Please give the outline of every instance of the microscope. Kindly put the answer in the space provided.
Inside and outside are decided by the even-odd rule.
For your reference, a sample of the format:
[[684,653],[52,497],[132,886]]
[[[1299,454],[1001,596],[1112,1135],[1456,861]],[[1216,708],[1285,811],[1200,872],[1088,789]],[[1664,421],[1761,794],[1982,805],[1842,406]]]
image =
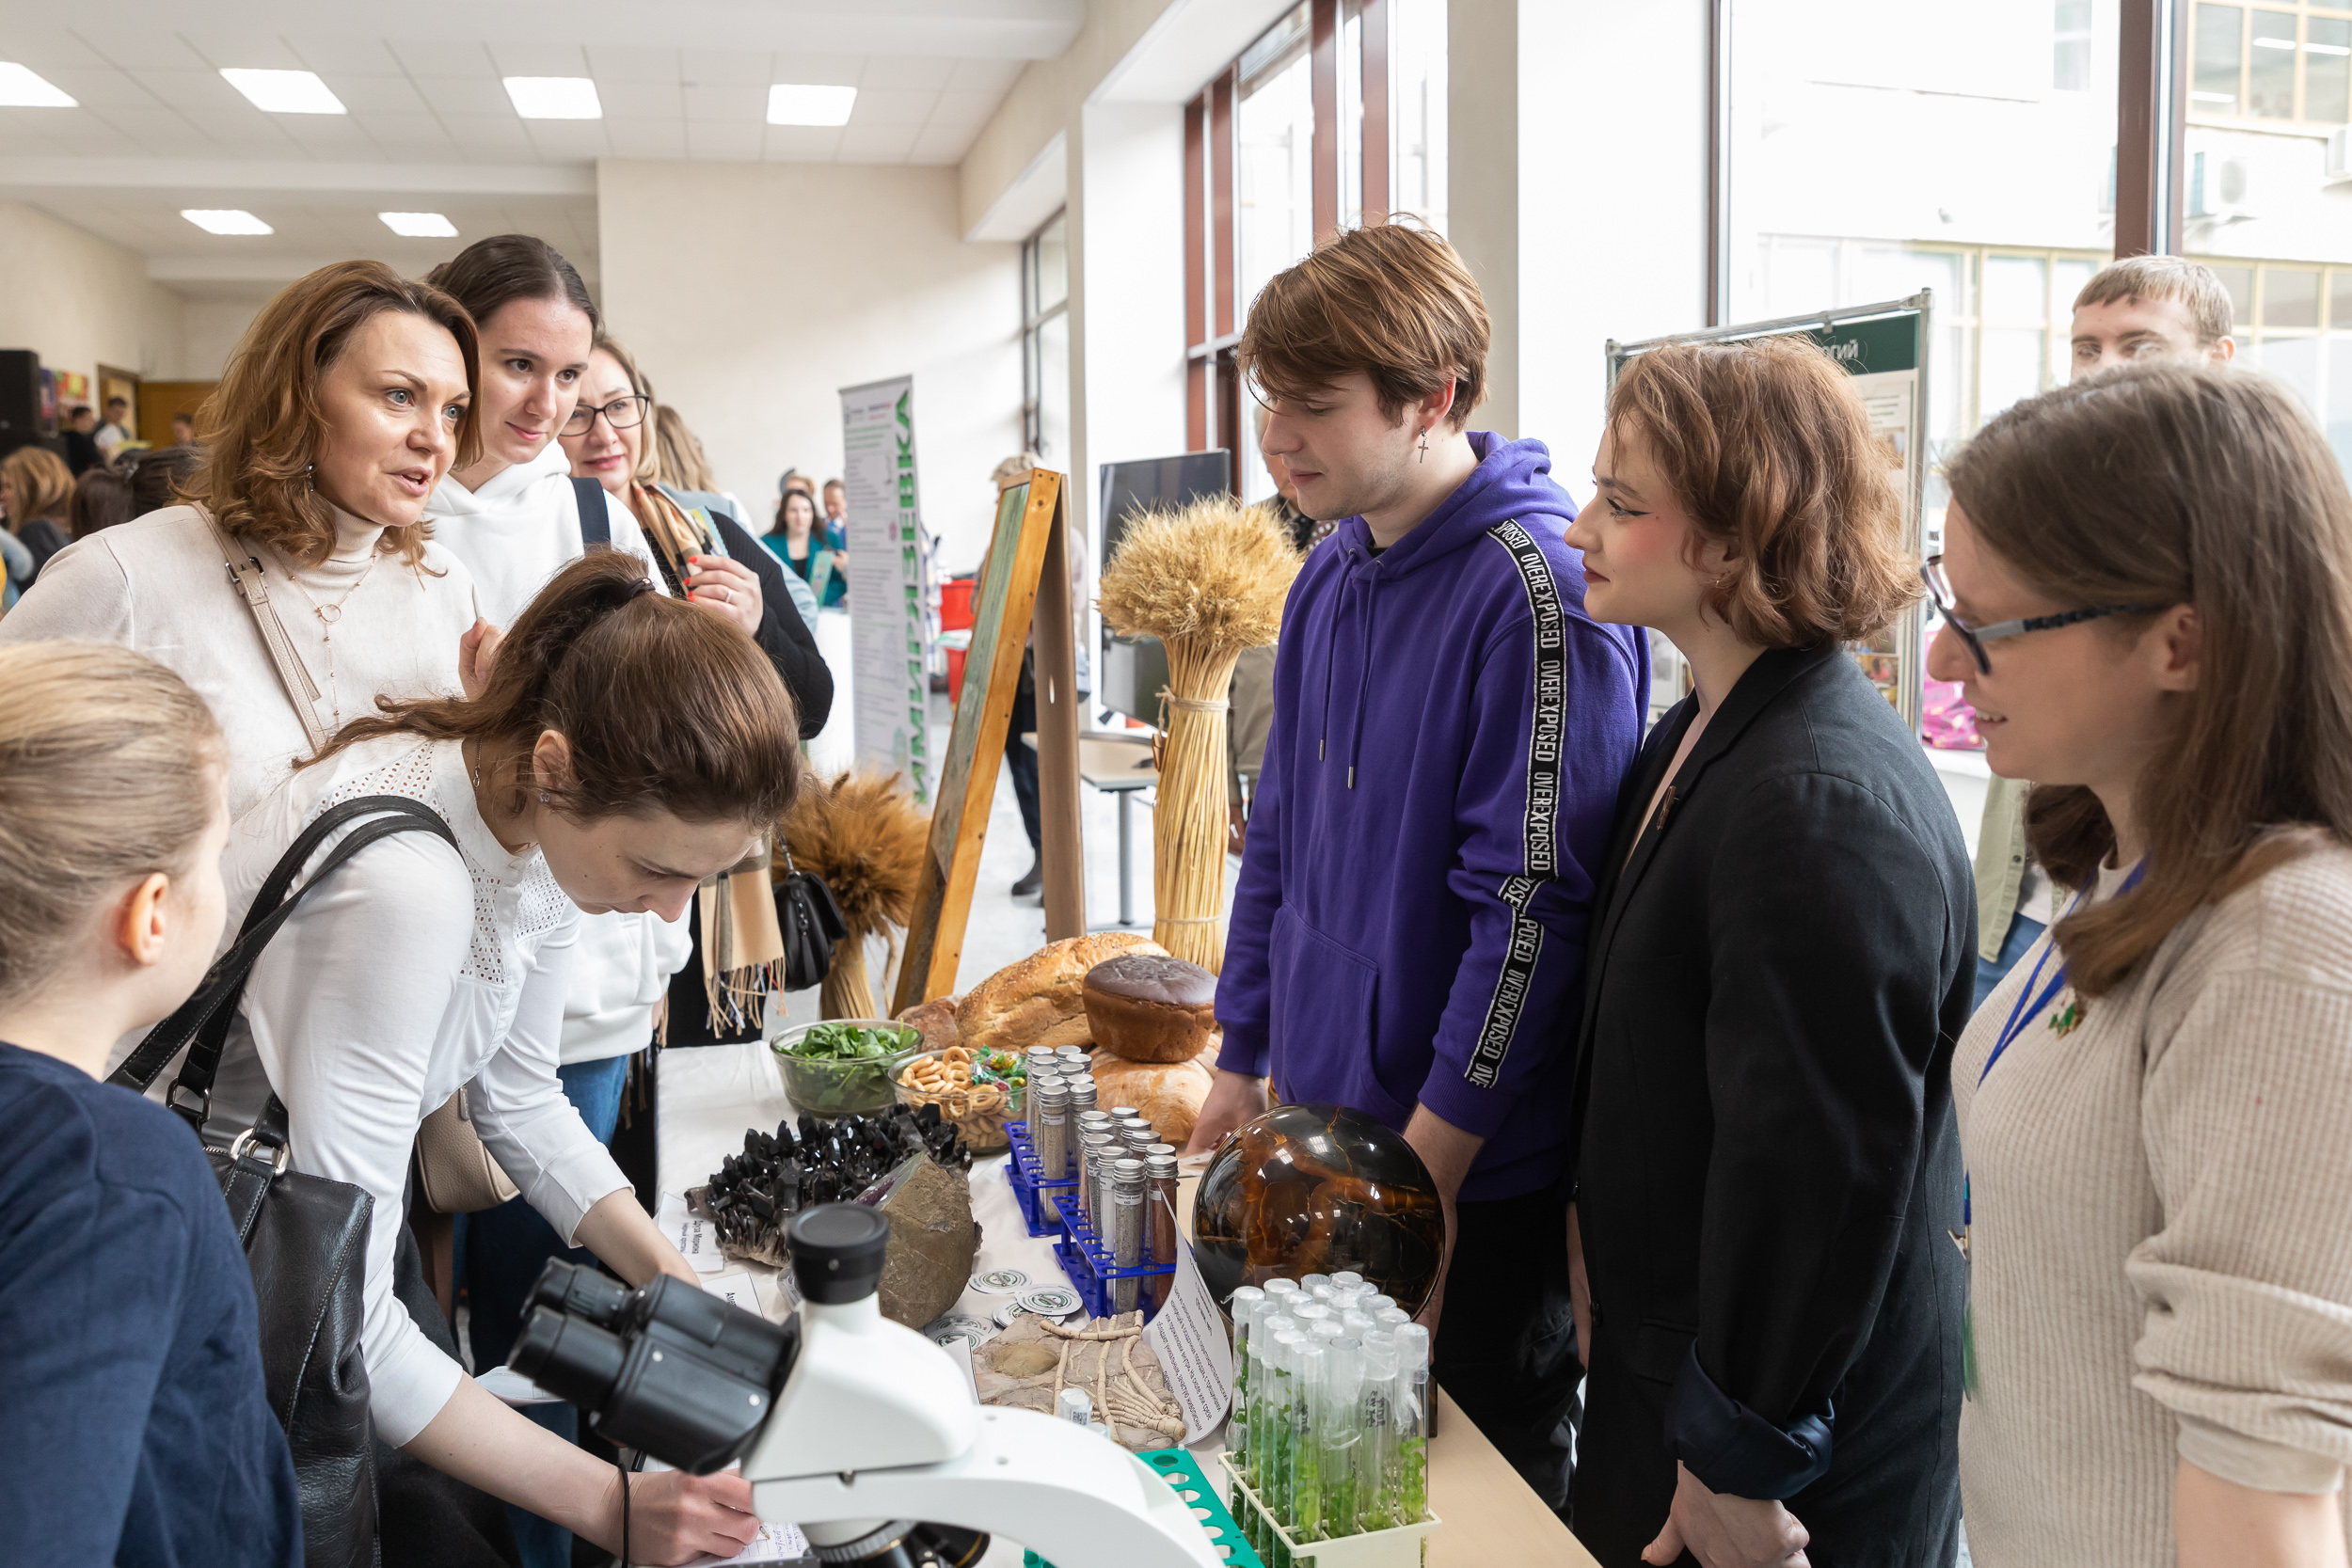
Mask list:
[[1033,1412],[978,1406],[964,1370],[939,1345],[882,1316],[877,1294],[889,1225],[875,1208],[839,1202],[801,1211],[785,1230],[803,1302],[794,1318],[779,1325],[665,1275],[632,1291],[592,1271],[552,1259],[537,1284],[511,1361],[516,1370],[584,1411],[606,1440],[700,1476],[739,1460],[761,1518],[798,1524],[820,1562],[894,1568],[969,1568],[1002,1533],[1062,1568],[1223,1568],[1192,1509],[1162,1477],[1119,1446],[1070,1422]]

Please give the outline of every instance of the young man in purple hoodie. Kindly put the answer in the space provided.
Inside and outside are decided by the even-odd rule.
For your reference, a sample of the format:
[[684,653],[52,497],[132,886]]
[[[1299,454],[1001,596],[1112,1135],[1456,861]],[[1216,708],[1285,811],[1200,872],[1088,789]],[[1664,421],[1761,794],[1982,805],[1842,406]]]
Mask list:
[[1482,391],[1489,326],[1477,286],[1449,245],[1428,230],[1393,224],[1344,233],[1271,281],[1255,301],[1239,352],[1270,413],[1263,446],[1288,465],[1303,512],[1340,526],[1311,553],[1285,608],[1268,741],[1216,1004],[1224,1042],[1193,1146],[1204,1148],[1266,1105],[1268,1079],[1285,1101],[1352,1105],[1400,1130],[1437,1178],[1448,1221],[1449,1259],[1429,1307],[1438,1381],[1549,1504],[1564,1506],[1578,1379],[1560,1197],[1587,924],[1621,780],[1637,752],[1649,679],[1644,635],[1586,619],[1580,555],[1563,540],[1575,505],[1550,477],[1546,447],[1464,429]]

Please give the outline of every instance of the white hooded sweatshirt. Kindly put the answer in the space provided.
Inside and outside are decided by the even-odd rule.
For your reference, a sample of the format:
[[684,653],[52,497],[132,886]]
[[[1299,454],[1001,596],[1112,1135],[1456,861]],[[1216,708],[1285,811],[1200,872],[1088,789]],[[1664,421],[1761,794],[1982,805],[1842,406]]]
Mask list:
[[[457,557],[472,575],[482,616],[507,628],[555,572],[584,553],[576,492],[561,445],[552,441],[536,459],[509,467],[471,492],[449,475],[437,486],[424,510],[436,542]],[[564,1065],[606,1059],[638,1051],[650,1042],[653,1011],[666,992],[669,977],[686,962],[691,950],[691,904],[686,918],[666,924],[651,913],[583,915],[565,1005],[559,1057]],[[658,590],[667,591],[650,546],[627,507],[604,492],[611,543],[644,561]]]

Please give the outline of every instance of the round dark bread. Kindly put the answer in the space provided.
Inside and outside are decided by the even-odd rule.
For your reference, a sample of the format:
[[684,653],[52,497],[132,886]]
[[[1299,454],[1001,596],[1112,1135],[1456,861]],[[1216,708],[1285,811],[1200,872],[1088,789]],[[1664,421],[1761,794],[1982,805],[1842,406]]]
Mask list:
[[1200,1053],[1215,1031],[1216,976],[1202,967],[1164,954],[1128,954],[1104,960],[1088,972],[1083,991],[1089,1032],[1098,1048],[1131,1061],[1153,1063],[1186,1062]]

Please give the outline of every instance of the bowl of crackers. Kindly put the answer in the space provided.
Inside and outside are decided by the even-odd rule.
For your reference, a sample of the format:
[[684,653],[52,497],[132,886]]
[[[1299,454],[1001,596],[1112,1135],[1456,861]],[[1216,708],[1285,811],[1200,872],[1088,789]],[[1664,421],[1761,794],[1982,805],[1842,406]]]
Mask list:
[[960,1045],[916,1054],[897,1069],[897,1101],[911,1106],[938,1105],[942,1118],[951,1123],[975,1154],[1002,1150],[1010,1145],[1006,1124],[1023,1118],[1025,1063],[1020,1053],[985,1051]]

